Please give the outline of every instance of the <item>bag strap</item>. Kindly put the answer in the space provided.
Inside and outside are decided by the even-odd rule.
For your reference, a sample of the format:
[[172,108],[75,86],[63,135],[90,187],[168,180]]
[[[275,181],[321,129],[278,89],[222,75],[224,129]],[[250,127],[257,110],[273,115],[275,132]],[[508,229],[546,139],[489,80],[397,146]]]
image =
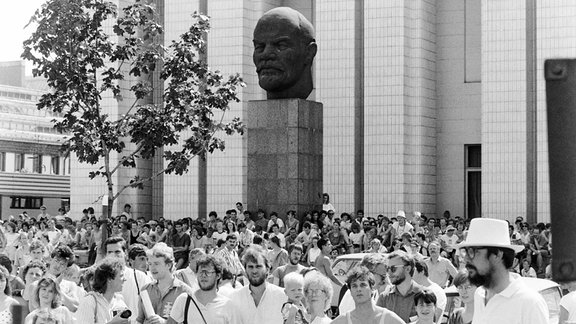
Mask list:
[[138,296],[140,296],[140,290],[138,281],[136,273],[136,269],[133,269],[135,281],[137,290]]
[[196,307],[203,320],[204,324],[208,324],[203,314],[195,300],[189,295],[188,295],[185,307],[185,313],[184,324],[188,324],[187,321],[188,312],[190,303],[190,301],[192,301]]
[[94,299],[95,304],[94,315],[94,323],[97,323],[97,315],[98,303],[95,295],[93,293],[92,295]]

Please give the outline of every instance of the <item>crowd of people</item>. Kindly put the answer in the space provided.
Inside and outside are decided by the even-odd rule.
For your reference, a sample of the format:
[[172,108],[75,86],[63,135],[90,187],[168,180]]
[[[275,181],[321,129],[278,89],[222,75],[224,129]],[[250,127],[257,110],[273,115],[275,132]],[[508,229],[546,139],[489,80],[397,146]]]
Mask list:
[[[253,213],[245,209],[241,202],[223,214],[213,211],[204,219],[185,218],[174,221],[161,218],[149,220],[133,217],[131,205],[126,204],[121,215],[107,218],[97,217],[92,208],[87,208],[74,222],[64,208],[52,217],[43,205],[38,216],[30,216],[25,212],[4,222],[0,237],[2,252],[0,258],[0,306],[0,323],[11,323],[11,304],[23,305],[26,323],[71,323],[75,320],[84,323],[330,323],[470,323],[474,313],[474,290],[482,284],[469,279],[470,255],[462,252],[470,229],[470,221],[446,212],[440,218],[433,218],[416,211],[407,216],[401,209],[392,216],[364,214],[362,210],[338,214],[325,193],[323,208],[298,217],[294,211],[287,211],[284,217],[260,209]],[[545,276],[550,259],[552,238],[549,224],[530,225],[519,216],[513,224],[507,224],[509,243],[523,247],[506,269],[522,276]],[[332,272],[332,264],[338,255],[366,251],[360,265],[348,273],[345,283]],[[443,289],[452,284],[458,288],[460,306],[449,319],[442,316],[448,305]]]

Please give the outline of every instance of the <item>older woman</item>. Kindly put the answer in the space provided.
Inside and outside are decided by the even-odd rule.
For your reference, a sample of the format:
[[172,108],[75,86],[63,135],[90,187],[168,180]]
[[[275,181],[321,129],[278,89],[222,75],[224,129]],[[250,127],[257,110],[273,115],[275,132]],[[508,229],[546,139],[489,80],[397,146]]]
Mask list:
[[331,321],[325,312],[330,308],[333,292],[333,288],[330,279],[323,275],[317,271],[311,271],[306,274],[304,278],[304,293],[308,306],[308,312],[310,316],[311,324],[323,324],[330,323]]
[[457,289],[462,302],[464,303],[464,307],[455,309],[448,320],[448,324],[468,324],[472,323],[473,316],[474,312],[474,295],[477,287],[469,282],[468,276],[468,272],[465,270],[460,270],[454,278],[453,282]]
[[80,304],[76,313],[78,323],[87,324],[101,324],[105,323],[114,324],[129,324],[129,319],[121,316],[127,308],[123,300],[118,297],[117,293],[121,292],[124,281],[123,269],[124,267],[123,261],[114,257],[109,259],[104,259],[96,268],[94,273],[92,291],[87,294],[80,300]]
[[52,278],[46,277],[39,281],[33,296],[34,302],[40,306],[30,313],[25,320],[25,324],[32,324],[40,311],[47,310],[53,314],[54,314],[60,323],[73,323],[74,319],[73,315],[68,308],[62,305],[61,295],[59,286]]
[[338,324],[354,324],[375,323],[398,324],[404,324],[404,321],[395,313],[387,309],[376,306],[375,302],[372,297],[373,288],[376,283],[373,273],[367,268],[363,266],[357,266],[350,271],[346,280],[356,307],[351,311],[342,314],[331,323]]

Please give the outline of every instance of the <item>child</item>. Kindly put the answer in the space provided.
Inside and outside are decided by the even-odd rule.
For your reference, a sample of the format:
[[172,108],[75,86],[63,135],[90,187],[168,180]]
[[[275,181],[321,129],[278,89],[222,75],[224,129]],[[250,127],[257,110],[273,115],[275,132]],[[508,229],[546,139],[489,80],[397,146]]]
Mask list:
[[284,277],[284,284],[285,288],[284,291],[288,298],[288,302],[284,303],[282,310],[283,317],[286,324],[306,324],[310,323],[310,319],[304,306],[303,300],[304,296],[303,292],[304,282],[303,276],[299,273],[291,272]]
[[530,260],[527,258],[522,261],[521,277],[529,277],[536,278],[537,276],[536,271],[530,266],[531,264]]

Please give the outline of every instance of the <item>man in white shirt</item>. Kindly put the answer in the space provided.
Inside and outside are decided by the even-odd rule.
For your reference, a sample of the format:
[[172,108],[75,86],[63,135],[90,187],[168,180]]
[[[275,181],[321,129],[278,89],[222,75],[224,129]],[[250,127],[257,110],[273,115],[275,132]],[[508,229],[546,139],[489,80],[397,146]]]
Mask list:
[[218,293],[218,285],[222,275],[224,265],[218,257],[213,255],[203,255],[197,259],[198,275],[198,284],[199,288],[193,294],[184,293],[177,297],[171,310],[170,315],[166,323],[169,324],[174,324],[186,322],[190,324],[195,323],[222,324],[233,324],[237,323],[236,314],[233,308],[229,307],[230,299]]
[[428,267],[429,277],[432,282],[434,282],[444,289],[447,286],[448,280],[451,275],[452,279],[457,274],[457,270],[454,266],[451,261],[444,257],[440,256],[440,248],[439,244],[435,242],[431,242],[428,247],[430,258],[425,261]]
[[[135,323],[139,315],[138,310],[138,304],[142,287],[152,281],[150,277],[140,270],[132,269],[125,265],[123,272],[123,276],[125,281],[122,288],[122,293],[125,302],[129,309],[132,310],[132,315],[130,318],[130,323]],[[105,241],[106,249],[106,255],[117,257],[126,262],[126,243],[122,237],[110,237]]]
[[478,286],[474,299],[474,307],[473,324],[495,324],[499,323],[514,324],[536,324],[549,323],[549,313],[547,305],[542,296],[524,285],[522,281],[518,280],[519,276],[508,271],[512,266],[515,254],[523,250],[524,246],[510,244],[507,221],[485,218],[476,218],[471,221],[470,229],[465,242],[461,243],[458,247],[465,249],[466,267],[469,273],[469,280],[471,284]]
[[288,300],[283,289],[273,284],[267,283],[267,279],[270,267],[265,251],[257,246],[251,246],[245,252],[242,260],[249,283],[250,284],[236,291],[230,296],[231,304],[237,314],[239,324],[282,324],[284,323],[281,311],[283,304]]
[[396,232],[396,237],[400,237],[405,233],[409,233],[414,236],[414,231],[413,233],[414,228],[411,224],[406,221],[406,216],[404,211],[400,210],[397,214],[397,218],[398,222],[397,223],[393,223],[392,226]]
[[272,226],[276,224],[277,225],[278,225],[280,232],[284,233],[285,231],[285,226],[283,221],[281,220],[283,219],[278,218],[278,214],[276,212],[272,212],[270,215],[270,220],[268,221],[267,230],[269,233],[272,229]]
[[196,270],[197,264],[196,262],[201,256],[206,254],[204,250],[200,248],[195,248],[190,251],[189,256],[189,266],[183,269],[177,270],[175,273],[175,277],[182,281],[194,290],[198,288]]

